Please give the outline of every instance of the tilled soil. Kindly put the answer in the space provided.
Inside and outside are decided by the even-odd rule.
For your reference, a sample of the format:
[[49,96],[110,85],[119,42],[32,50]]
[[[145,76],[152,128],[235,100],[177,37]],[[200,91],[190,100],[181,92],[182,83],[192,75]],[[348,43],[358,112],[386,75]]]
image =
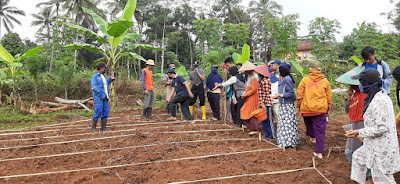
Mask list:
[[[353,183],[349,178],[351,167],[344,155],[344,149],[346,141],[343,130],[341,126],[347,123],[347,119],[343,117],[330,120],[327,128],[324,160],[315,159],[315,167],[313,167],[313,156],[314,146],[305,135],[305,125],[299,122],[300,147],[283,150],[277,147],[274,140],[268,142],[264,139],[260,142],[258,135],[250,136],[232,124],[221,121],[197,121],[193,124],[183,121],[167,121],[168,116],[159,110],[150,121],[141,119],[139,110],[126,112],[111,114],[106,133],[90,132],[91,120],[41,126],[36,128],[19,130],[0,130],[0,183],[169,183],[173,182],[232,183],[327,183]],[[400,182],[399,173],[395,178]],[[315,168],[322,172],[321,176]]]

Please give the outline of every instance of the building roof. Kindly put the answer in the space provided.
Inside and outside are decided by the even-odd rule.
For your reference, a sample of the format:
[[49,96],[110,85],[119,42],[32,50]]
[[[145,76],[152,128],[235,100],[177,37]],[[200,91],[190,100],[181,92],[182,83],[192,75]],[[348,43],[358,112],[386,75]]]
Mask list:
[[298,51],[307,51],[312,50],[312,43],[314,42],[310,41],[298,41]]

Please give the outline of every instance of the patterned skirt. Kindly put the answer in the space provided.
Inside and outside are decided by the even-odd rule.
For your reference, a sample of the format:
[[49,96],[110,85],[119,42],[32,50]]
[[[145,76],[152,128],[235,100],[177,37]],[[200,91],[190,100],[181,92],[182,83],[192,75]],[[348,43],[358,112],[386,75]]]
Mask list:
[[298,128],[296,114],[296,109],[293,103],[288,103],[290,104],[280,104],[279,109],[279,116],[277,126],[277,138],[278,146],[281,147],[295,147],[300,144],[299,143]]

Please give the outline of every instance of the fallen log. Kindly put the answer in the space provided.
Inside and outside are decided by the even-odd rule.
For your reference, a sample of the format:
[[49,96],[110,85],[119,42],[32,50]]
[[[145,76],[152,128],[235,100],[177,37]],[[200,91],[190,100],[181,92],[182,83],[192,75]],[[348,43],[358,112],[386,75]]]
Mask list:
[[91,97],[87,99],[83,100],[68,100],[57,97],[55,97],[55,101],[60,102],[58,103],[69,104],[76,104],[80,103],[83,104],[89,102],[91,100],[93,100],[93,98]]

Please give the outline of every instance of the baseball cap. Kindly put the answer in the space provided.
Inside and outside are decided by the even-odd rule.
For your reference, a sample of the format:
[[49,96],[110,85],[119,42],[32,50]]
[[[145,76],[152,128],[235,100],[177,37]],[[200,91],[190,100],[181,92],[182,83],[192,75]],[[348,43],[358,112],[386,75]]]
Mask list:
[[98,62],[96,66],[97,70],[99,70],[103,67],[107,68],[107,65],[105,63],[101,62],[99,62],[99,64]]
[[375,69],[365,69],[367,70],[363,70],[360,74],[352,76],[351,78],[354,80],[360,80],[360,83],[363,85],[368,85],[373,84],[377,82],[381,79],[380,73]]
[[170,73],[175,74],[175,70],[171,68],[170,67],[167,71],[167,73]]
[[277,59],[273,61],[272,64],[276,64],[281,65],[282,61],[281,63],[281,60]]

